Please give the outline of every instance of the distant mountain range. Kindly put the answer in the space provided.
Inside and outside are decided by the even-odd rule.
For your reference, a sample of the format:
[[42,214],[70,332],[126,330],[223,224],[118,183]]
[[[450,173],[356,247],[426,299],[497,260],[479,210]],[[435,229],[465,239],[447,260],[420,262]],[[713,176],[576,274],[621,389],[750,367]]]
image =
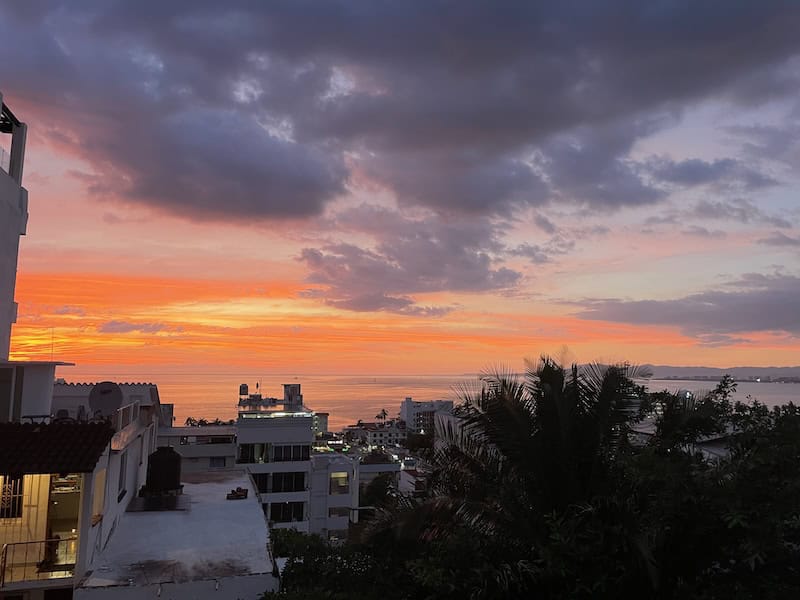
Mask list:
[[745,366],[741,367],[719,368],[697,367],[688,366],[684,367],[661,365],[642,365],[652,372],[655,379],[662,378],[720,378],[727,373],[735,379],[744,380],[756,378],[768,378],[773,379],[791,377],[800,377],[800,366],[786,367],[753,367]]

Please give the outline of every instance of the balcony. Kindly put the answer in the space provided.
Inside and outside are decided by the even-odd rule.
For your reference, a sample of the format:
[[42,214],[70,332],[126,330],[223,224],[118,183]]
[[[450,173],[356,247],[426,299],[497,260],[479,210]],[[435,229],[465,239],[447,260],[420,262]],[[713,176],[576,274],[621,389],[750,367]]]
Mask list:
[[12,588],[20,589],[26,587],[22,584],[37,582],[50,582],[54,584],[64,584],[63,580],[73,577],[77,551],[77,537],[57,538],[34,541],[9,543],[3,545],[0,554],[0,590]]

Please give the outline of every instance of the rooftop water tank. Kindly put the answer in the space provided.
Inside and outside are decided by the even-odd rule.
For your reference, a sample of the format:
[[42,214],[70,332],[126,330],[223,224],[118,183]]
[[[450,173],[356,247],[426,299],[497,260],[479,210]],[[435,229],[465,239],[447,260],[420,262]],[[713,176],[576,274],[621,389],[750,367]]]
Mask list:
[[181,476],[181,456],[170,446],[159,446],[156,451],[149,456],[146,487],[148,494],[159,495],[179,494],[182,487],[180,482]]

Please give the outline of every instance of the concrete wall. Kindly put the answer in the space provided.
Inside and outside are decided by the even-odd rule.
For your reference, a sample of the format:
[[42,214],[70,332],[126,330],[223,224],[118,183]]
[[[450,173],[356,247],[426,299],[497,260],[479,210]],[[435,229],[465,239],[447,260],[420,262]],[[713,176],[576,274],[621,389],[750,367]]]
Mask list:
[[0,170],[0,360],[8,360],[11,328],[16,319],[16,305],[14,301],[14,296],[20,235],[25,233],[28,215],[27,210],[27,191],[22,188],[4,171]]

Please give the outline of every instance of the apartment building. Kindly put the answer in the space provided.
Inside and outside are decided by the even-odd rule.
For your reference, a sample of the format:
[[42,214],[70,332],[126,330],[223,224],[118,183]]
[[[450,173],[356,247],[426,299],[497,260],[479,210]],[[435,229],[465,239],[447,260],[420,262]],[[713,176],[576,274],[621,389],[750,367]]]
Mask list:
[[447,400],[423,401],[415,401],[410,397],[406,397],[401,404],[400,413],[400,420],[404,421],[409,432],[421,434],[433,434],[435,427],[435,417],[436,413],[441,411],[448,412],[453,410],[453,401]]
[[350,510],[358,507],[358,493],[356,465],[347,457],[312,454],[312,447],[315,437],[313,411],[303,405],[300,384],[286,384],[284,388],[284,396],[282,400],[249,393],[247,385],[240,386],[239,413],[237,423],[237,463],[244,466],[252,477],[270,527],[277,528],[293,528],[299,531],[327,535],[330,531],[341,532],[350,518]]

